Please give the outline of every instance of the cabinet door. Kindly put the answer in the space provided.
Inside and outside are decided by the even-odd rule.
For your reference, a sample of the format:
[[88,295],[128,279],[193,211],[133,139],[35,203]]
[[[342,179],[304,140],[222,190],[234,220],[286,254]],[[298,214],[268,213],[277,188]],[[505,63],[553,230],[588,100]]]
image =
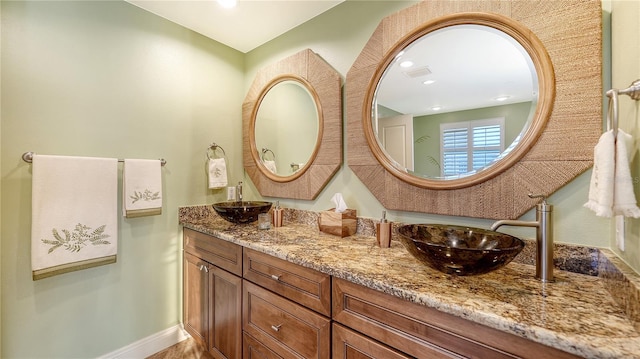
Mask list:
[[209,315],[209,351],[215,358],[224,359],[240,359],[242,354],[242,323],[241,319],[242,311],[242,279],[226,271],[214,266],[210,266],[209,273],[209,296],[210,300]]
[[411,358],[376,341],[351,330],[338,324],[333,323],[333,335],[332,358],[355,359],[409,359]]
[[208,321],[208,302],[207,298],[208,294],[207,286],[208,286],[207,274],[204,269],[207,263],[198,258],[185,252],[183,263],[183,321],[185,329],[194,339],[203,345],[207,345]]

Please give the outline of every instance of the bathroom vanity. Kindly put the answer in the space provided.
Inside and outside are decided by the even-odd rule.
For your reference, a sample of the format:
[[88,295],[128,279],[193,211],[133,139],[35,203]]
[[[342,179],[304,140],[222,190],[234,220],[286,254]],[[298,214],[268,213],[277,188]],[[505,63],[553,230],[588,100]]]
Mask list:
[[[359,223],[359,233],[342,239],[319,232],[311,212],[298,211],[296,220],[286,211],[286,226],[259,231],[256,225],[234,225],[223,220],[206,206],[180,208],[180,222],[184,227],[184,297],[184,325],[188,332],[207,346],[216,358],[245,358],[363,358],[462,358],[466,357],[495,358],[533,357],[544,358],[596,357],[601,358],[633,357],[640,355],[640,333],[634,328],[634,323],[614,300],[599,277],[557,270],[556,283],[542,283],[534,279],[534,266],[513,262],[498,271],[475,277],[454,277],[430,269],[418,262],[395,240],[387,250],[375,246],[375,238],[364,223]],[[208,268],[208,287],[199,275],[200,267]]]

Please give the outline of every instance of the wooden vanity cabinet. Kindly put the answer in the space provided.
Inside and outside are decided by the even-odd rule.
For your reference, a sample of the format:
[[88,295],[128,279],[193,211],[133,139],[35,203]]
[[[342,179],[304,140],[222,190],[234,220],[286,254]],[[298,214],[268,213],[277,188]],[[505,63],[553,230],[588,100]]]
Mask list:
[[185,330],[197,341],[206,346],[214,358],[237,359],[242,358],[242,277],[242,247],[227,241],[184,228],[183,291],[183,319]]
[[[333,320],[392,348],[396,348],[411,357],[422,358],[523,358],[548,359],[579,358],[568,353],[507,333],[420,305],[406,301],[396,297],[340,279],[333,278]],[[392,355],[376,358],[398,358]],[[334,351],[338,344],[334,343]]]
[[245,248],[244,252],[243,315],[243,328],[245,335],[245,359],[256,357],[308,358],[327,359],[331,357],[331,321],[329,317],[331,308],[331,276],[288,262],[266,254]]

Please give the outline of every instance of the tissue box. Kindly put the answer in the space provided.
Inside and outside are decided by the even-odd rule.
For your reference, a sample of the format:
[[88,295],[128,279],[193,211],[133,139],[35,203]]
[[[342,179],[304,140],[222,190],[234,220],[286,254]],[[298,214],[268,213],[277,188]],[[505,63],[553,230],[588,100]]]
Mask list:
[[325,211],[321,211],[318,220],[319,230],[326,233],[342,237],[346,237],[355,234],[356,232],[357,223],[356,210],[348,209],[341,213],[335,212],[335,208]]

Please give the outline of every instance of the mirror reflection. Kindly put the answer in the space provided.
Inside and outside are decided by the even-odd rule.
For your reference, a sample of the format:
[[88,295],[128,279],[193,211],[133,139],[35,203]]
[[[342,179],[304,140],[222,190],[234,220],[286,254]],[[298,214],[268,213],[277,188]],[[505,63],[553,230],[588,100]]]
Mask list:
[[521,44],[506,33],[489,26],[466,24],[442,28],[424,35],[399,52],[385,70],[377,87],[372,107],[372,126],[380,147],[397,168],[419,177],[444,180],[466,177],[489,167],[505,156],[516,147],[532,121],[538,102],[539,84],[533,61]]
[[259,153],[258,157],[266,170],[278,176],[287,177],[295,174],[303,169],[310,160],[317,145],[319,126],[318,110],[313,96],[304,84],[296,80],[288,79],[276,83],[269,88],[259,104],[255,120],[255,137],[256,149]]

